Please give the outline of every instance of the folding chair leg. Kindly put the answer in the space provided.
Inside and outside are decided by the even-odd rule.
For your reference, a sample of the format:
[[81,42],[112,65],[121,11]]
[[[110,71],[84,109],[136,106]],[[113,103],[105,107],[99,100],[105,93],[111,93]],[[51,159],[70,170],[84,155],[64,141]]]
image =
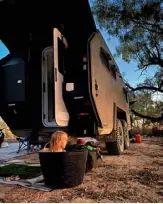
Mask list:
[[19,153],[21,149],[22,145],[23,147],[23,142],[20,143],[19,141],[19,147],[17,153]]
[[[17,153],[21,153],[19,152],[23,150],[27,147],[28,149],[28,142],[27,141],[23,140],[20,140],[19,143],[19,145]],[[27,144],[25,143],[27,142]]]

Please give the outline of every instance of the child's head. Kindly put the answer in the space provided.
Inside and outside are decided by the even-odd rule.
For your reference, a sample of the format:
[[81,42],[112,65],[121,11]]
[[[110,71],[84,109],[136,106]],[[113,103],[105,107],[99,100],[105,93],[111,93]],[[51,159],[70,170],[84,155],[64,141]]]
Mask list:
[[66,132],[60,131],[56,131],[56,132],[52,134],[50,144],[50,148],[51,150],[55,150],[57,151],[62,149],[63,151],[65,148],[68,140],[68,136]]
[[86,140],[84,138],[81,138],[77,139],[77,144],[81,145],[85,145],[86,144]]

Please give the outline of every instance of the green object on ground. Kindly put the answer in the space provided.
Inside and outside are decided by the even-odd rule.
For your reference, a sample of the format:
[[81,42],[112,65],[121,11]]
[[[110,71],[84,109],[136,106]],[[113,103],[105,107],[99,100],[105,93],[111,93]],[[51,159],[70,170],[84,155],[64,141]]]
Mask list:
[[79,148],[77,149],[89,149],[87,150],[92,151],[93,149],[94,148],[88,145],[79,145]]
[[89,151],[93,151],[93,147],[92,147],[88,145],[86,145],[86,147]]
[[36,167],[24,165],[10,164],[9,165],[1,167],[0,168],[0,177],[4,177],[17,176],[17,175],[22,179],[28,179],[33,178],[41,174],[41,169],[40,167]]

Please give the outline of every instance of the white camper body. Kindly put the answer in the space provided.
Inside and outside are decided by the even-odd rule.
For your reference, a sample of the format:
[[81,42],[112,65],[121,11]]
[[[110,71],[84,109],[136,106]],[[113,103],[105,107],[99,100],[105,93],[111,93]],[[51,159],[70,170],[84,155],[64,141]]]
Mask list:
[[[80,91],[76,91],[79,95],[72,95],[72,103],[68,105],[75,108],[79,103],[86,98],[90,101],[90,111],[80,114],[76,111],[76,115],[81,115],[76,120],[83,125],[81,129],[83,132],[83,136],[88,132],[92,132],[97,139],[105,141],[110,150],[113,143],[117,143],[117,147],[121,143],[120,148],[115,152],[119,153],[123,152],[124,148],[129,146],[129,132],[131,128],[130,120],[128,99],[124,81],[120,73],[119,69],[112,56],[100,32],[98,30],[89,38],[87,46],[87,60],[84,60],[83,69],[83,73],[88,77],[84,78],[82,73],[80,77],[81,82],[80,87]],[[55,127],[60,128],[69,126],[69,121],[72,114],[68,112],[66,101],[63,96],[67,92],[72,92],[77,89],[77,82],[74,81],[73,83],[65,82],[65,78],[63,70],[60,70],[59,60],[61,60],[65,52],[62,53],[62,49],[59,49],[58,39],[62,41],[65,49],[68,47],[68,43],[57,28],[54,28],[53,35],[53,46],[45,49],[42,54],[42,122],[45,127]],[[89,84],[87,92],[81,91],[85,83]],[[87,121],[88,117],[95,126],[88,126]],[[117,127],[119,132],[119,138],[117,141]],[[74,121],[73,128],[75,129],[76,124]],[[76,132],[80,131],[76,128]],[[82,119],[84,114],[84,120]]]

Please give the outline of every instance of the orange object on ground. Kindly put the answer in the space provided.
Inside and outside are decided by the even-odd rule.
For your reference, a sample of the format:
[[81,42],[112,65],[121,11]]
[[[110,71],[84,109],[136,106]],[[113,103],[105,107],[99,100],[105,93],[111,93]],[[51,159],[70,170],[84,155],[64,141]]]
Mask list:
[[84,145],[86,144],[86,140],[83,138],[78,138],[77,140],[77,144]]
[[141,135],[140,134],[136,134],[136,143],[141,143]]

